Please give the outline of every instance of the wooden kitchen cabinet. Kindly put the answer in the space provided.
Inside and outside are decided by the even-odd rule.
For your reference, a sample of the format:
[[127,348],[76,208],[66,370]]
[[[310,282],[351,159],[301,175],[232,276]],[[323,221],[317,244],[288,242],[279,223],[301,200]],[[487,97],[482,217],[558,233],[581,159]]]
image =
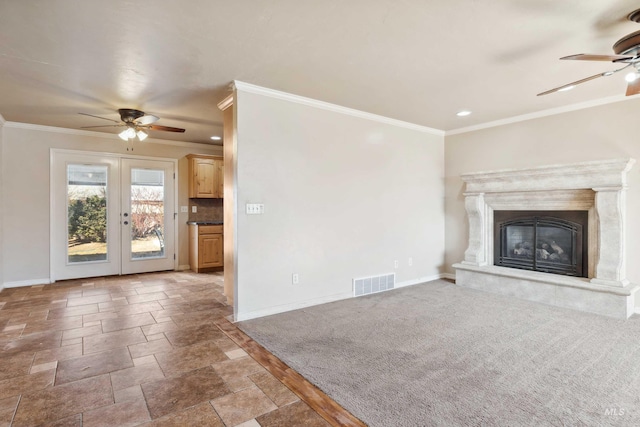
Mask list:
[[224,182],[223,173],[223,158],[219,156],[211,156],[190,154],[187,157],[189,161],[189,198],[223,198],[223,186]]
[[207,225],[189,224],[190,258],[189,256],[191,270],[199,273],[209,269],[218,269],[224,266],[223,237],[223,225]]

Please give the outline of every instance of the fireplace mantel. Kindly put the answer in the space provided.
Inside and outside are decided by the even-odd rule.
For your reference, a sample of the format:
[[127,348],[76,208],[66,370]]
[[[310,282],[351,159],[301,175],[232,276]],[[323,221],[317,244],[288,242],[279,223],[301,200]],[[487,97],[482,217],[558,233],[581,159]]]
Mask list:
[[[627,173],[635,163],[635,159],[614,159],[534,168],[472,173],[461,175],[466,185],[465,206],[469,223],[469,241],[464,260],[453,266],[456,270],[456,283],[460,285],[610,316],[626,318],[633,314],[635,295],[639,287],[630,283],[626,278],[624,237],[626,178]],[[568,277],[538,272],[517,270],[493,265],[493,210],[585,210],[589,212],[589,278]]]

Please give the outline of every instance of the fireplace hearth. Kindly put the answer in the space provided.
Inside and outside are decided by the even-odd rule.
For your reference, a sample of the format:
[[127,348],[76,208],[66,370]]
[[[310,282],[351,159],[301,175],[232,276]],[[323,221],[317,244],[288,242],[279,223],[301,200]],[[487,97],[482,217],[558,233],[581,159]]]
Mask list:
[[[525,169],[470,173],[461,176],[465,184],[464,201],[468,222],[468,245],[462,261],[453,265],[456,271],[455,280],[458,285],[524,299],[620,318],[627,318],[634,313],[635,299],[640,287],[626,279],[625,240],[627,173],[636,161],[632,159],[615,159],[570,164],[545,166]],[[555,214],[549,215],[549,211],[562,212],[581,211],[586,221]],[[515,211],[515,217],[501,217],[501,211]]]
[[526,211],[508,210],[506,211],[494,211],[494,265],[512,268],[579,277],[587,277],[588,256],[588,211]]

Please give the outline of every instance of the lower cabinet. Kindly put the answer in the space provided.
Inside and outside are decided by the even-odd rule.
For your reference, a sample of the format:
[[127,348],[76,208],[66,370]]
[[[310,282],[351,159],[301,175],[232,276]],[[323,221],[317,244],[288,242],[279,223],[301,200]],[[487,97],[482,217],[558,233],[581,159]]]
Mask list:
[[224,264],[223,239],[223,225],[203,225],[189,224],[190,255],[190,266],[192,271],[199,272],[205,271],[209,269],[220,269]]

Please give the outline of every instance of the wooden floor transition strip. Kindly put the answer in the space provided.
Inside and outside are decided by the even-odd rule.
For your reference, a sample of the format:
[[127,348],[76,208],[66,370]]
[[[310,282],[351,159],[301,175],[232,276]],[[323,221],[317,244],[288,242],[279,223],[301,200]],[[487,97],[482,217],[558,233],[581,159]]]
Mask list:
[[351,426],[365,427],[366,425],[302,376],[244,333],[233,324],[223,317],[215,322],[219,329],[224,333],[246,352],[313,409],[328,422],[335,427]]

